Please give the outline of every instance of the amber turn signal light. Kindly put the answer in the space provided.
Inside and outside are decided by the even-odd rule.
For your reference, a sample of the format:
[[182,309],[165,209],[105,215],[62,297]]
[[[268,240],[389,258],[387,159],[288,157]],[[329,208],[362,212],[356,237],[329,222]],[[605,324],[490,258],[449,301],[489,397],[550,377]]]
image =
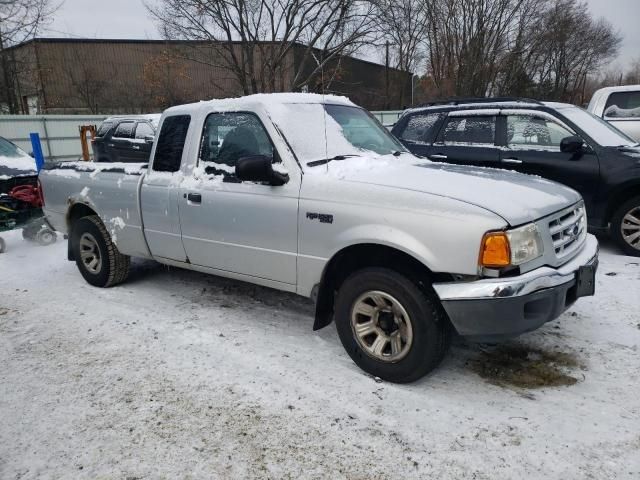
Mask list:
[[505,232],[489,232],[483,237],[480,255],[480,265],[484,267],[492,267],[492,268],[509,266],[511,262],[511,255],[509,241]]

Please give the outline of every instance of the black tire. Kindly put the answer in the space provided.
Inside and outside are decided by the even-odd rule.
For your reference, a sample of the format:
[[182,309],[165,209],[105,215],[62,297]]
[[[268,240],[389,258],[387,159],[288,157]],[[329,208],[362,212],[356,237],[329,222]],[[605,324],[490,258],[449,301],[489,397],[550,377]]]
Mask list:
[[[345,349],[356,364],[367,373],[390,382],[399,383],[409,383],[422,377],[438,366],[449,348],[451,337],[451,326],[436,294],[427,287],[423,291],[413,282],[402,274],[383,268],[368,268],[356,272],[347,278],[341,286],[337,295],[335,307],[335,318],[338,334]],[[375,358],[361,346],[352,327],[351,314],[356,302],[370,291],[379,291],[391,296],[399,302],[408,315],[411,326],[413,338],[404,357],[396,361],[385,361]]]
[[33,223],[31,223],[27,225],[22,229],[22,236],[24,240],[31,241],[35,241],[39,229],[41,225],[36,225]]
[[4,240],[0,236],[0,254],[5,252],[6,250],[6,244]]
[[[130,265],[130,257],[122,254],[117,249],[104,225],[98,216],[94,215],[80,218],[73,225],[70,237],[71,245],[76,264],[80,272],[86,281],[92,285],[99,287],[110,287],[121,283],[128,277]],[[92,237],[97,245],[99,270],[95,272],[91,271],[82,259],[81,248],[81,240],[86,233]]]
[[637,196],[628,200],[618,207],[614,213],[611,220],[610,231],[611,236],[626,255],[640,257],[640,239],[633,245],[629,244],[624,238],[622,229],[624,216],[636,209],[637,209],[638,214],[633,216],[639,217],[640,213],[640,196]]

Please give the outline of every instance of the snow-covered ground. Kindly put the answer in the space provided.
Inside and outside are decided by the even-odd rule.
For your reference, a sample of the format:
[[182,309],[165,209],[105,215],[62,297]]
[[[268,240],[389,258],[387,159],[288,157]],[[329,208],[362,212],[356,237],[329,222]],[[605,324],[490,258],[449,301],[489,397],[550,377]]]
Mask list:
[[402,386],[377,382],[358,369],[343,351],[333,327],[312,333],[312,306],[307,300],[268,289],[143,262],[135,263],[130,281],[114,289],[96,289],[85,283],[72,262],[65,261],[66,242],[43,248],[23,241],[18,231],[3,235],[9,252],[0,255],[0,479],[53,478],[270,478],[367,479],[371,478],[566,479],[640,479],[640,259],[621,256],[605,245],[598,276],[596,297],[582,299],[560,319],[509,344],[538,358],[564,353],[571,361],[561,371],[578,380],[574,385],[532,389],[477,375],[479,369],[490,374],[494,367],[483,365],[496,349],[457,341],[441,367],[418,383]]

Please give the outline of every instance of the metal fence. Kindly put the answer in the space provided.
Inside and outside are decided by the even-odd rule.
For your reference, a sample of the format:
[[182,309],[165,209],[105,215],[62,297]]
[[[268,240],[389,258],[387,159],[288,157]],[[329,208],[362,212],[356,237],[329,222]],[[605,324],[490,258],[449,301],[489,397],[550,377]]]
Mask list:
[[49,161],[62,160],[77,160],[81,158],[82,153],[79,128],[82,125],[98,125],[105,119],[107,115],[0,115],[0,135],[16,144],[27,152],[31,152],[32,148],[29,133],[39,133],[45,158]]
[[[98,125],[108,116],[104,115],[0,115],[0,136],[5,138],[15,143],[28,153],[32,151],[29,133],[39,132],[45,158],[49,161],[66,160],[79,160],[82,154],[79,129],[80,125]],[[371,112],[381,123],[389,128],[395,123],[403,111],[375,111]]]
[[389,128],[393,126],[397,121],[401,115],[403,111],[401,110],[395,110],[391,111],[373,111],[371,112],[384,126]]

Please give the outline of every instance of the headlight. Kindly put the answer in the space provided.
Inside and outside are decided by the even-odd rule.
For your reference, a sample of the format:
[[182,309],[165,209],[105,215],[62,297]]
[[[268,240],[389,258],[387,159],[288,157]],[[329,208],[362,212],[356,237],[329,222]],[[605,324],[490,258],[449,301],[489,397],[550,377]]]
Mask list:
[[494,232],[488,232],[483,238],[480,256],[480,265],[484,267],[497,268],[522,264],[537,258],[543,254],[543,243],[539,232],[535,224],[529,224],[518,228],[506,231]]
[[516,229],[510,230],[506,232],[509,241],[511,252],[511,265],[519,265],[537,258],[542,255],[544,249],[542,239],[537,227],[535,224],[529,224]]

